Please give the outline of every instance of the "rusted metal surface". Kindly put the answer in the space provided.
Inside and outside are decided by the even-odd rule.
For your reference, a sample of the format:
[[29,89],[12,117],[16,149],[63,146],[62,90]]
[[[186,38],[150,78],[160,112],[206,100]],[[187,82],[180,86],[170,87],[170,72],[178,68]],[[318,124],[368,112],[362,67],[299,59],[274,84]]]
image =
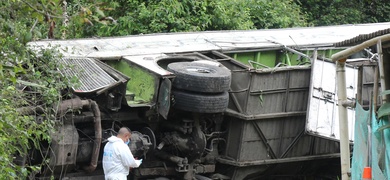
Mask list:
[[91,159],[90,164],[83,168],[88,172],[92,172],[96,169],[99,156],[100,149],[102,138],[102,133],[101,122],[100,111],[98,105],[95,101],[90,101],[90,105],[89,105],[91,110],[94,114],[94,126],[95,138],[93,142],[92,156]]
[[74,99],[70,99],[62,101],[57,107],[56,105],[57,111],[57,116],[61,117],[67,113],[71,112],[75,110],[81,110],[83,108],[83,104],[84,104],[89,101],[85,100],[81,100],[80,98],[72,98]]
[[47,173],[52,173],[48,171],[52,171],[55,172],[57,171],[61,171],[63,165],[64,166],[68,166],[73,167],[76,165],[76,161],[78,146],[78,141],[77,141],[79,137],[78,133],[75,127],[71,124],[64,124],[55,131],[55,133],[51,134],[52,140],[52,142],[50,154],[50,161],[49,163],[51,167],[50,169],[46,169]]
[[[73,118],[69,115],[65,116],[64,115],[75,110],[79,110],[83,108],[89,109],[93,113],[94,135],[92,152],[91,159],[89,165],[82,167],[88,172],[92,172],[96,169],[98,161],[100,148],[102,139],[102,135],[101,120],[100,111],[98,105],[95,101],[91,100],[82,100],[78,98],[73,99],[65,100],[58,106],[58,116],[65,117],[64,120],[65,127],[69,126],[75,129]],[[77,138],[74,137],[75,135],[69,137],[72,137],[71,141],[76,147],[78,143],[79,139],[77,130],[74,129],[74,134],[76,134]],[[74,156],[74,161],[76,161],[77,151],[77,147],[76,152],[73,152],[57,154],[57,156]],[[68,134],[72,134],[73,133],[67,132],[63,134],[63,138],[68,137]],[[59,135],[54,135],[52,136],[56,137]],[[73,164],[72,162],[69,164]],[[61,164],[64,165],[66,164]]]

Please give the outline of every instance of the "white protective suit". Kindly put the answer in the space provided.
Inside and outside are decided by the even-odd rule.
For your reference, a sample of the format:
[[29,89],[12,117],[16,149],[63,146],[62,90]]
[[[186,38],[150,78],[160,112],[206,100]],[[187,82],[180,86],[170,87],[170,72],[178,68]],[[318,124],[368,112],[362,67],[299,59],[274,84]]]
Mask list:
[[127,176],[129,172],[130,167],[135,167],[133,168],[139,167],[142,162],[142,160],[135,160],[128,146],[123,141],[123,140],[115,136],[111,136],[108,140],[109,142],[105,145],[103,155],[103,166],[105,177],[106,180],[127,180]]

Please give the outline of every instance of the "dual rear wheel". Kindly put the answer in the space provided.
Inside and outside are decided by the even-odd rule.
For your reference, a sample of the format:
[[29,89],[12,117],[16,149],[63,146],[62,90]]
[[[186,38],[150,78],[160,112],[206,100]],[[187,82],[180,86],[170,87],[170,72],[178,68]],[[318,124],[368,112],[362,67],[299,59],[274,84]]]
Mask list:
[[167,70],[175,74],[175,78],[172,84],[173,87],[172,94],[174,98],[174,102],[173,106],[174,108],[186,111],[202,113],[217,113],[224,112],[228,105],[229,99],[228,91],[230,87],[231,79],[231,75],[230,70],[218,64],[206,63],[195,62],[178,62],[172,63],[167,66]]

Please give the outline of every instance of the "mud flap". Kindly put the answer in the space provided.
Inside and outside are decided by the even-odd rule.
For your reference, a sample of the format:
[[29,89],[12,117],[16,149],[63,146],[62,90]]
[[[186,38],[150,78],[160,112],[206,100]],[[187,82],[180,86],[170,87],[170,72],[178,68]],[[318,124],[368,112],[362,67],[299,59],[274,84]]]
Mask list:
[[167,119],[170,107],[170,101],[171,97],[170,96],[171,92],[171,88],[172,82],[168,79],[164,79],[161,84],[159,91],[158,98],[158,111],[160,115]]

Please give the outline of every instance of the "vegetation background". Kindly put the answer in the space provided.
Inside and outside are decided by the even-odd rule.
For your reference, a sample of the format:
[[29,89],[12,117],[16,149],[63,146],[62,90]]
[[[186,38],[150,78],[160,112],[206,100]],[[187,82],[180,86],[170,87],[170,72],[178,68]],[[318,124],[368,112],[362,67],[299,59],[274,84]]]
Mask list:
[[[115,36],[157,33],[199,31],[264,29],[348,24],[385,22],[390,21],[390,4],[385,0],[215,0],[1,0],[0,5],[0,179],[22,179],[32,171],[38,171],[43,164],[36,166],[29,166],[29,162],[22,158],[28,153],[28,149],[36,149],[40,154],[40,142],[50,143],[50,136],[56,124],[56,104],[65,96],[70,95],[62,90],[77,82],[77,79],[64,80],[58,72],[58,64],[56,60],[61,57],[55,50],[42,50],[34,53],[26,47],[26,42],[44,39],[62,39]],[[39,106],[43,114],[38,117],[28,115],[19,108]]]

